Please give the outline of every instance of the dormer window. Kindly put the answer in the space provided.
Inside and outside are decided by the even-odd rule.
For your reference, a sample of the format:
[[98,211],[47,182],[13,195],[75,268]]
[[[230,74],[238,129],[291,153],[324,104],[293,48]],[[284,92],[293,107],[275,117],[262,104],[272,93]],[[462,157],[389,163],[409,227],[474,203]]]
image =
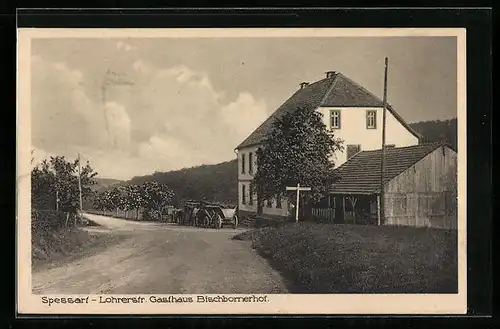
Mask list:
[[378,113],[374,110],[368,110],[366,113],[366,125],[367,129],[376,129],[376,113]]
[[340,110],[331,110],[330,113],[330,120],[331,120],[330,124],[330,128],[333,129],[340,129],[341,125],[341,119]]

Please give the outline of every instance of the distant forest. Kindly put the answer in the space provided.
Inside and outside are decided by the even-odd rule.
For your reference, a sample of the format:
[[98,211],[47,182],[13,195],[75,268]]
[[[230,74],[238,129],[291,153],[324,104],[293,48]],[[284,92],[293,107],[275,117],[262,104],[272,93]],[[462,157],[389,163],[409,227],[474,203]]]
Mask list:
[[454,119],[444,120],[427,121],[417,122],[409,125],[418,132],[425,138],[420,142],[429,143],[427,142],[447,141],[454,150],[457,150],[457,120],[455,117]]
[[237,159],[213,165],[203,165],[195,167],[161,173],[157,172],[151,175],[135,177],[126,183],[131,184],[141,184],[146,181],[155,181],[162,184],[166,184],[169,188],[175,191],[174,204],[177,204],[183,200],[189,199],[200,200],[236,205],[238,196],[237,185]]
[[[156,181],[159,183],[165,184],[175,191],[176,195],[174,202],[178,202],[184,199],[198,199],[224,203],[237,204],[238,191],[237,190],[237,159],[214,165],[204,165],[175,171],[165,172],[157,172],[151,175],[135,177],[129,181],[121,184],[140,184],[146,181]],[[456,151],[457,147],[457,119],[439,121],[441,120],[417,122],[410,124],[414,129],[424,136],[423,142],[447,141]]]

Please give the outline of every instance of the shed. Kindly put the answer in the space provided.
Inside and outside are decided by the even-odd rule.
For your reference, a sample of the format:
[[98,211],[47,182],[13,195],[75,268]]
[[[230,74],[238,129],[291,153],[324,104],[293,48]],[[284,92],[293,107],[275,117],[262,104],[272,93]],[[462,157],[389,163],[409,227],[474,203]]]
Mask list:
[[[386,162],[384,178],[384,200],[380,200],[380,190],[382,150],[362,151],[355,155],[337,169],[341,179],[330,188],[328,198],[312,207],[313,217],[324,217],[338,223],[411,226],[422,227],[456,228],[457,222],[457,153],[447,143],[432,143],[399,148],[391,147],[386,148]],[[384,202],[385,218],[380,218],[380,202]]]

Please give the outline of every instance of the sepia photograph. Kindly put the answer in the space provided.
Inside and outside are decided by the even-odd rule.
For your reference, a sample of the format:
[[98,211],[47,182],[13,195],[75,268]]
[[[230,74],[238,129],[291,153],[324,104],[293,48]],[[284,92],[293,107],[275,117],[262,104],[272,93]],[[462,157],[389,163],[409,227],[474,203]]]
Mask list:
[[465,31],[460,29],[213,29],[102,30],[78,29],[20,29],[18,53],[18,299],[23,309],[46,313],[318,313],[437,313],[466,312],[465,187]]

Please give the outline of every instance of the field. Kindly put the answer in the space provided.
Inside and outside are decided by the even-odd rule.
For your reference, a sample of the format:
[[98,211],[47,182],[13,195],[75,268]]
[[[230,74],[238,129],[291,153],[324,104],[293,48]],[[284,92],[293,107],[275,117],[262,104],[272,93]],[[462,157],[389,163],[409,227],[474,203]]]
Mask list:
[[233,239],[250,241],[253,248],[287,279],[288,291],[295,293],[456,293],[458,288],[457,275],[457,231],[421,228],[384,227],[353,225],[334,225],[303,222],[298,224],[292,223],[277,228],[263,228],[244,232]]

